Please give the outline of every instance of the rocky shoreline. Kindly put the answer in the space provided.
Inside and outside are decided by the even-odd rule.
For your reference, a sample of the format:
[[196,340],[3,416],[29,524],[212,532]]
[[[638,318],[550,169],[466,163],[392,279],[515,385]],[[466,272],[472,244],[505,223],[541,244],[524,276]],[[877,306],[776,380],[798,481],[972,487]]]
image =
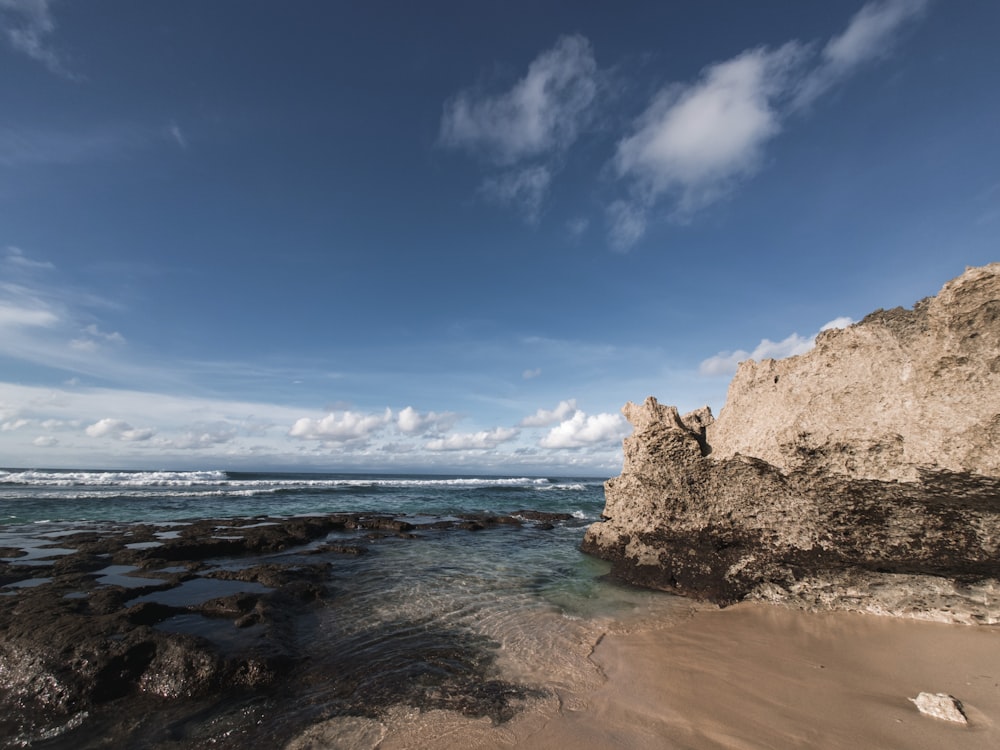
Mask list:
[[807,609],[844,609],[968,624],[995,624],[1000,620],[1000,263],[968,271],[910,310],[878,311],[846,329],[822,332],[813,351],[785,360],[741,363],[718,421],[706,407],[683,416],[650,396],[643,405],[627,404],[622,411],[635,428],[626,440],[623,474],[606,482],[605,520],[588,528],[582,549],[613,562],[615,575],[630,582],[727,605],[742,600],[764,600]]
[[[188,717],[230,702],[245,713],[258,696],[308,692],[311,680],[337,683],[321,710],[341,715],[373,716],[392,704],[449,709],[502,722],[514,714],[518,702],[534,694],[531,689],[490,679],[490,645],[462,632],[436,632],[417,623],[393,623],[393,638],[408,628],[417,629],[411,663],[400,663],[380,676],[365,660],[372,658],[347,641],[320,671],[302,625],[318,608],[336,606],[337,591],[330,574],[382,542],[400,540],[415,543],[431,534],[530,528],[545,531],[571,516],[526,510],[506,515],[474,514],[438,519],[369,514],[342,514],[289,518],[212,519],[172,524],[108,524],[25,540],[30,544],[0,549],[0,735],[16,746],[47,741],[45,747],[85,747],[80,738],[106,736],[111,744],[142,735],[151,745],[186,737]],[[410,669],[405,681],[397,671]]]

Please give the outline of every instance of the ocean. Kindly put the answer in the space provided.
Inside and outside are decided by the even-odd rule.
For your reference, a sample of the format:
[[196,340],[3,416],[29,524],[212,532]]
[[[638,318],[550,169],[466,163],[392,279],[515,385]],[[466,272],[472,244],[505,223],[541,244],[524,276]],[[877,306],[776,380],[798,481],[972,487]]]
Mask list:
[[[272,519],[359,513],[406,521],[407,534],[338,529],[308,544],[245,558],[213,560],[213,566],[198,569],[177,591],[201,591],[200,599],[142,590],[131,600],[127,566],[97,570],[72,597],[95,597],[106,586],[119,586],[124,607],[155,599],[183,609],[241,584],[212,577],[212,572],[266,562],[286,565],[324,560],[323,599],[289,629],[293,676],[278,690],[249,691],[235,696],[143,704],[143,716],[126,723],[107,706],[37,720],[29,715],[0,726],[10,746],[53,747],[293,747],[305,737],[320,737],[318,747],[365,747],[398,733],[431,743],[444,726],[466,722],[500,731],[505,722],[570,710],[604,679],[588,656],[604,633],[666,626],[689,616],[693,604],[669,595],[622,586],[608,577],[609,565],[579,551],[586,526],[599,520],[604,506],[603,479],[575,477],[453,476],[203,471],[75,471],[0,469],[0,550],[9,573],[0,579],[0,595],[6,605],[53,581],[50,566],[73,551],[71,540],[82,532],[129,534],[130,526],[156,535],[131,547],[153,547],[199,519]],[[197,636],[225,650],[240,638],[230,620],[209,618],[196,608],[156,623],[155,628]],[[462,519],[501,515],[514,521],[473,526]],[[366,554],[339,554],[336,550],[361,541]],[[133,710],[127,696],[116,699],[122,709]],[[547,514],[541,523],[526,510]]]

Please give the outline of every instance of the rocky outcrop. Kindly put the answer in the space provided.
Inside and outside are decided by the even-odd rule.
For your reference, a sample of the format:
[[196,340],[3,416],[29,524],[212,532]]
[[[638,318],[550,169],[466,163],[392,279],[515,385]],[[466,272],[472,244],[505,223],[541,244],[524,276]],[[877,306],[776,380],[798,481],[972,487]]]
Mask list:
[[741,363],[717,422],[707,407],[683,416],[652,398],[623,408],[635,431],[626,441],[622,475],[606,482],[605,520],[588,529],[583,549],[613,561],[615,574],[629,581],[726,604],[752,597],[813,608],[845,608],[950,621],[1000,622],[1000,270],[1000,263],[970,270],[910,310],[878,311],[846,329],[823,332],[812,351],[786,360]]

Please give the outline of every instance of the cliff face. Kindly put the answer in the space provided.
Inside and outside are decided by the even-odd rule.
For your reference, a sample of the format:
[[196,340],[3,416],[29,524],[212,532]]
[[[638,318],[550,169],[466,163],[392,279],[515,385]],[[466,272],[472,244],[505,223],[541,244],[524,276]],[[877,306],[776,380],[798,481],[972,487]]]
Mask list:
[[945,285],[938,295],[917,303],[912,310],[876,311],[854,326],[820,333],[813,351],[790,359],[743,362],[729,387],[726,406],[707,433],[715,458],[750,454],[786,471],[800,468],[873,479],[916,480],[922,468],[1000,475],[1000,263],[971,270]]
[[961,622],[1000,622],[1000,334],[1000,263],[970,270],[910,310],[877,311],[848,329],[823,332],[812,352],[785,360],[742,363],[730,387],[727,402],[717,422],[706,407],[685,416],[649,397],[643,405],[627,404],[623,412],[635,428],[626,441],[622,475],[606,482],[606,520],[588,529],[583,549],[613,561],[615,574],[629,581],[726,604],[746,598],[767,599],[816,608],[838,607]]

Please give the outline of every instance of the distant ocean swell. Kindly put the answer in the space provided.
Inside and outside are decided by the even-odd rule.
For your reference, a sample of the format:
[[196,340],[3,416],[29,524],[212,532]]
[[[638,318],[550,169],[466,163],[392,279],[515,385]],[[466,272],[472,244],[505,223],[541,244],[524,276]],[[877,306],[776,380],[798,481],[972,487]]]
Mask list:
[[230,517],[345,512],[384,512],[440,515],[459,512],[512,511],[522,507],[570,513],[581,519],[598,519],[601,499],[600,479],[511,477],[261,473],[214,471],[72,471],[5,469],[0,470],[0,520],[8,523],[49,521],[98,520],[133,522],[175,520],[181,518]]

